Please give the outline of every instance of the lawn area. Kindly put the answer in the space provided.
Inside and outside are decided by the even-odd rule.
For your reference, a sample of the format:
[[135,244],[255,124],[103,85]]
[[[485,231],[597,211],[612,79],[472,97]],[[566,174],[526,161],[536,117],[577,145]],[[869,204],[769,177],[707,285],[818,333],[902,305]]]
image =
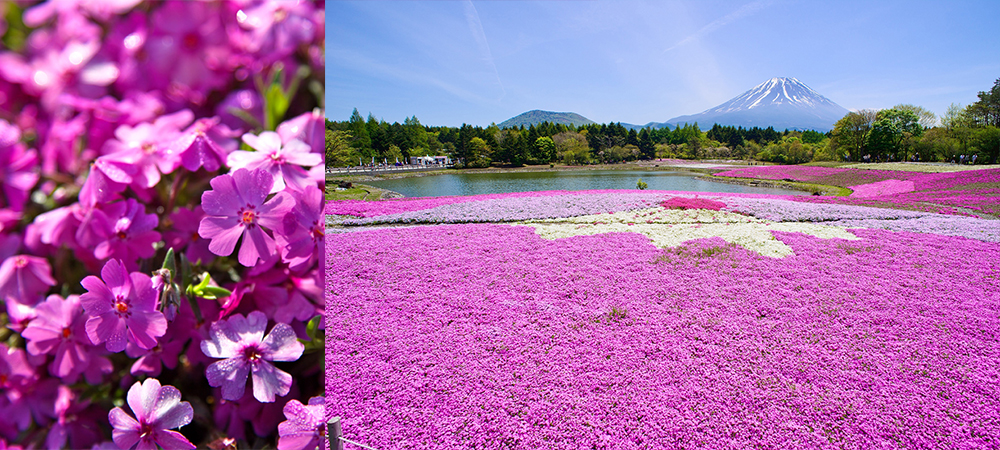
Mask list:
[[[541,192],[363,202],[328,202],[326,212],[338,218],[326,234],[327,413],[341,417],[345,438],[377,448],[645,449],[666,448],[992,448],[1000,445],[1000,221],[910,208],[880,208],[810,196],[802,198],[745,194],[707,194],[636,191]],[[804,170],[772,167],[745,168],[768,179],[801,178],[806,182],[857,180],[854,192],[867,192],[874,197],[845,197],[854,201],[903,195],[882,192],[941,185],[970,186],[994,175],[965,171],[966,180],[858,175],[847,169],[816,167]],[[951,208],[997,208],[990,189],[962,191],[971,203]],[[856,188],[892,180],[883,186]]]

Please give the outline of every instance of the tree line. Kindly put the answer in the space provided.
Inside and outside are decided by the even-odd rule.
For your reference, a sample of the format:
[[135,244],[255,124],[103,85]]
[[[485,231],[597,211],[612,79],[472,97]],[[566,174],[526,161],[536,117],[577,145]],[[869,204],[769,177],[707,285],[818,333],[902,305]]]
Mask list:
[[1000,152],[1000,82],[999,78],[991,90],[980,92],[978,101],[964,108],[953,104],[939,122],[934,114],[919,106],[903,104],[887,109],[850,112],[837,122],[831,132],[786,130],[778,132],[773,128],[743,128],[716,124],[703,132],[696,123],[660,128],[629,129],[618,123],[576,126],[546,122],[537,125],[501,128],[494,124],[484,128],[467,124],[457,127],[422,125],[415,116],[390,124],[369,114],[365,120],[356,108],[348,121],[326,121],[326,164],[333,167],[386,162],[408,162],[411,156],[449,155],[462,167],[488,167],[495,164],[512,165],[563,163],[569,165],[604,164],[661,158],[700,159],[742,159],[794,164],[819,160],[836,161],[968,161],[975,155],[978,163],[996,163]]
[[1000,153],[1000,79],[996,79],[992,89],[978,92],[978,101],[965,107],[953,103],[938,123],[934,114],[914,105],[899,105],[891,109],[851,111],[837,122],[831,134],[829,145],[833,153],[850,161],[914,161],[960,162],[973,160],[979,163],[996,164]]

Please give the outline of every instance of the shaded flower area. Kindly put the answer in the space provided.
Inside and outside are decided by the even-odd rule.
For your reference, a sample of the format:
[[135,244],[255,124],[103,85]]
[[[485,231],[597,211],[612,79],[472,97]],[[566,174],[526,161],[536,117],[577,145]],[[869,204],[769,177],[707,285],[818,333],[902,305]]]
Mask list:
[[[818,184],[847,187],[855,192],[849,197],[805,197],[795,200],[806,202],[840,203],[859,205],[900,207],[923,211],[970,215],[960,209],[973,210],[974,217],[979,212],[995,216],[1000,214],[1000,168],[933,173],[889,170],[861,169],[855,165],[851,167],[777,166],[756,166],[714,173],[715,176],[777,180],[790,180]],[[871,165],[875,167],[887,167],[883,165]]]
[[323,400],[323,305],[320,263],[322,192],[323,1],[68,1],[0,2],[0,250],[0,449],[173,449],[300,448],[320,438],[314,423],[326,417],[312,405]]
[[[524,210],[468,224],[478,199],[447,203],[468,206],[466,211],[449,210],[461,223],[448,223],[447,215],[425,225],[343,227],[344,232],[326,234],[327,409],[341,418],[345,438],[377,448],[460,448],[633,449],[656,448],[990,448],[1000,445],[1000,375],[996,363],[1000,355],[1000,246],[993,220],[836,204],[812,204],[768,196],[701,195],[654,192],[653,201],[595,213],[525,219],[534,204],[528,197],[516,198]],[[779,257],[727,238],[726,227],[763,227],[768,237],[791,251]],[[549,193],[557,198],[537,205],[592,201],[585,194]],[[701,203],[711,209],[663,208]],[[393,216],[391,223],[408,223],[405,216]],[[686,236],[680,230],[712,230]]]

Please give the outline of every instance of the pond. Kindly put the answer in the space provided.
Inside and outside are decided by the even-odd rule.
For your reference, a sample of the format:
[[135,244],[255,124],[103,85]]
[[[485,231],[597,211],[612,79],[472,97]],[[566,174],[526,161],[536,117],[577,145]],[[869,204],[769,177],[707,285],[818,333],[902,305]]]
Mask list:
[[749,193],[779,195],[808,195],[810,192],[714,182],[687,172],[671,171],[615,170],[582,170],[576,171],[515,172],[499,173],[456,173],[410,178],[364,182],[370,185],[400,193],[406,197],[462,196],[497,193],[557,190],[573,191],[603,189],[635,189],[639,179],[648,184],[648,190],[663,190],[726,193]]

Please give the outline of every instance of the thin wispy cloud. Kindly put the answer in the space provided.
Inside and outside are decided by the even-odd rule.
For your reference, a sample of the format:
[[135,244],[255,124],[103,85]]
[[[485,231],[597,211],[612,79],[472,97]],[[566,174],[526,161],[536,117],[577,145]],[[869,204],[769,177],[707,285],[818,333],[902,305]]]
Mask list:
[[[437,76],[411,70],[401,66],[385,64],[366,55],[353,51],[341,49],[327,49],[328,58],[335,59],[357,71],[366,73],[375,78],[390,79],[410,85],[431,87],[439,89],[465,101],[472,103],[484,103],[489,101],[483,97],[444,80]],[[327,72],[328,79],[333,76],[331,72]]]
[[751,15],[762,9],[767,7],[774,3],[772,0],[759,0],[744,5],[735,11],[706,25],[693,34],[691,34],[672,46],[664,50],[665,53],[700,39],[735,21],[747,16]]
[[476,42],[483,59],[492,69],[496,77],[496,80],[501,90],[501,95],[498,100],[502,99],[506,94],[503,84],[500,78],[499,72],[494,61],[486,35],[477,10],[471,0],[465,1],[465,16],[469,26],[472,35]]

